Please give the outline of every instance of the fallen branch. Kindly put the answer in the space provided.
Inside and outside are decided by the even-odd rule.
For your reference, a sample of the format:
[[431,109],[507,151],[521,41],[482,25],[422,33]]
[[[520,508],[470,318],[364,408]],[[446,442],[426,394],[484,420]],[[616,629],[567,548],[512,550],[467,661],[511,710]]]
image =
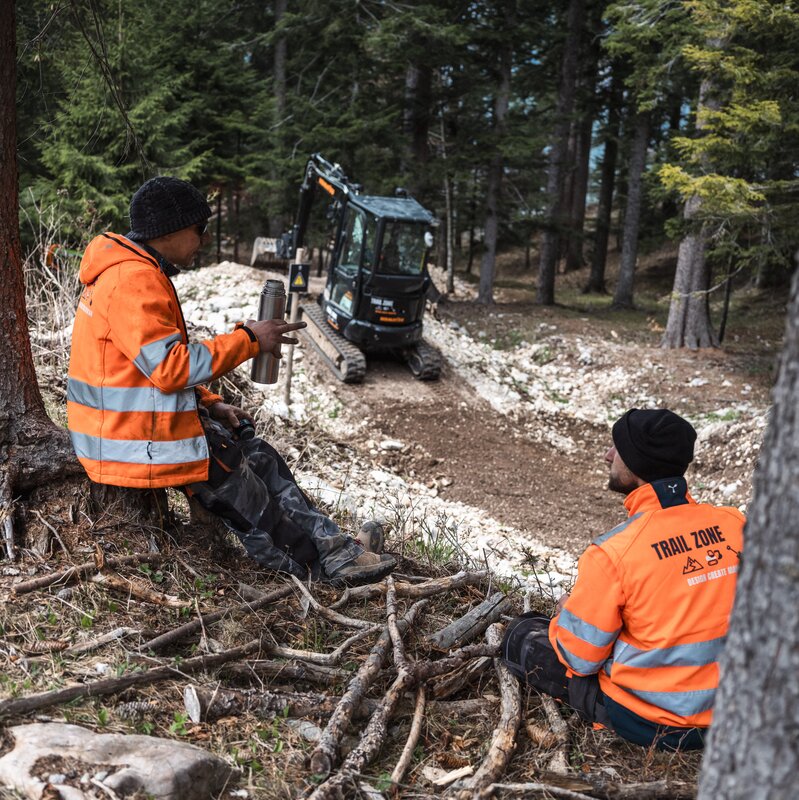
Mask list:
[[265,659],[248,661],[244,664],[232,664],[226,667],[223,674],[239,680],[251,681],[253,677],[263,676],[267,677],[293,681],[303,681],[330,686],[351,678],[351,673],[345,670],[327,666],[309,663],[277,661]]
[[121,627],[113,630],[94,639],[88,641],[73,645],[64,650],[62,655],[67,656],[73,656],[97,649],[111,641],[116,641],[129,636],[136,635],[141,632],[137,629],[126,627]]
[[416,667],[417,676],[420,680],[427,681],[435,677],[452,671],[459,668],[467,661],[477,658],[489,657],[489,661],[498,654],[499,648],[486,644],[475,644],[465,646],[445,657],[436,661],[427,661],[418,663]]
[[324,618],[334,623],[348,627],[359,628],[370,628],[375,624],[365,620],[357,619],[345,616],[327,607],[320,604],[303,583],[297,577],[292,575],[291,578],[315,611]]
[[310,796],[309,800],[335,800],[342,796],[342,790],[355,782],[365,766],[371,762],[379,751],[387,734],[388,723],[403,694],[414,682],[414,675],[412,670],[401,669],[377,709],[371,717],[358,744],[345,759],[339,771],[319,786]]
[[19,698],[0,701],[0,718],[15,715],[20,715],[68,702],[77,699],[115,694],[134,686],[149,685],[163,680],[179,678],[191,673],[216,667],[229,662],[239,660],[261,649],[260,639],[215,655],[203,655],[183,660],[172,665],[156,667],[149,670],[51,691]]
[[[326,776],[330,774],[338,759],[339,744],[352,717],[354,708],[374,681],[382,667],[392,643],[388,626],[386,626],[377,642],[372,648],[368,657],[350,682],[344,695],[327,724],[319,741],[310,758],[311,771],[315,774]],[[401,633],[413,624],[419,612],[426,603],[425,599],[416,602],[398,624]]]
[[492,657],[483,657],[470,662],[433,682],[432,687],[432,693],[433,697],[440,699],[452,696],[458,692],[489,668],[492,664]]
[[[339,697],[313,693],[264,691],[260,692],[242,692],[219,687],[213,688],[190,685],[184,688],[183,696],[185,712],[193,722],[210,721],[221,717],[238,716],[252,713],[255,717],[270,719],[278,715],[288,717],[315,717],[326,716],[332,713],[340,699]],[[375,701],[364,699],[355,710],[356,717],[366,717],[378,707]]]
[[122,593],[141,601],[160,606],[179,609],[191,607],[192,602],[181,600],[176,596],[162,593],[148,587],[141,582],[130,579],[113,572],[104,571],[96,574],[89,578],[91,582]]
[[492,783],[474,796],[481,799],[494,797],[499,792],[514,794],[526,798],[538,794],[548,797],[562,798],[564,800],[596,800],[595,797],[555,786],[549,784],[533,782],[529,783]]
[[[52,534],[65,554],[70,555],[72,554],[65,544],[55,527],[50,524],[38,510],[34,509],[33,512],[42,523]],[[49,548],[47,548],[48,552]]]
[[[480,584],[488,575],[487,571],[468,572],[462,571],[452,576],[428,580],[416,584],[399,581],[394,585],[398,596],[410,599],[421,599],[455,589]],[[331,605],[331,609],[338,609],[355,600],[363,600],[373,598],[384,594],[386,590],[386,580],[377,583],[346,589],[341,598]]]
[[266,653],[271,656],[276,656],[289,659],[295,659],[315,664],[331,666],[337,666],[351,646],[381,629],[381,625],[376,625],[370,628],[362,630],[347,639],[331,653],[320,653],[315,651],[301,650],[275,645],[269,645],[265,647]]
[[493,623],[498,621],[502,615],[511,610],[511,602],[503,593],[497,592],[472,609],[466,614],[435,633],[429,635],[427,639],[433,647],[445,651],[464,644],[480,635]]
[[552,696],[542,694],[541,699],[546,716],[554,737],[557,749],[549,761],[547,769],[552,772],[562,775],[568,775],[570,771],[568,760],[569,734],[567,725],[560,713]]
[[[488,752],[476,774],[466,783],[458,794],[458,800],[469,800],[499,778],[507,768],[516,748],[516,738],[522,715],[521,693],[519,682],[502,663],[501,659],[497,658],[495,664],[501,695],[501,715],[492,737]],[[502,625],[494,624],[487,629],[486,639],[490,645],[500,646],[502,635]]]
[[60,571],[22,582],[12,586],[12,593],[17,596],[56,584],[66,584],[74,580],[82,578],[103,568],[117,568],[130,565],[149,564],[158,564],[164,559],[164,555],[157,553],[138,554],[104,559],[104,563],[99,565],[96,561],[86,562]]
[[408,737],[400,757],[391,775],[392,786],[396,788],[403,778],[409,766],[422,729],[422,725],[424,721],[426,704],[426,694],[425,685],[417,687],[417,692],[412,722]]
[[251,602],[245,602],[235,606],[206,614],[174,629],[162,633],[141,645],[140,651],[149,650],[156,652],[173,643],[197,633],[201,633],[203,629],[226,617],[237,618],[261,609],[287,596],[293,592],[293,587],[288,584],[266,594]]

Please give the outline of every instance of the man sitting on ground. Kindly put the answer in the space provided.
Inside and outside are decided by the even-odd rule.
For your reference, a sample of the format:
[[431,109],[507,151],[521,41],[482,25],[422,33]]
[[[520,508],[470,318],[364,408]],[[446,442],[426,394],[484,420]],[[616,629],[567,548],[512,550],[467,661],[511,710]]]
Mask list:
[[[279,345],[297,343],[287,334],[306,325],[275,320],[249,321],[230,332],[198,343],[190,343],[176,291],[170,278],[191,264],[199,247],[209,241],[207,230],[211,210],[202,194],[188,182],[171,177],[156,177],[141,185],[130,204],[131,231],[124,236],[108,233],[96,237],[87,248],[80,267],[80,280],[85,286],[74,323],[68,385],[68,424],[74,450],[93,482],[136,488],[179,487],[220,518],[239,536],[249,554],[263,566],[303,577],[309,575],[339,583],[369,582],[381,578],[396,566],[393,557],[368,551],[315,508],[299,488],[286,464],[272,447],[257,437],[244,439],[234,434],[242,420],[252,421],[244,411],[228,404],[203,386],[263,351],[279,356]],[[382,546],[380,532],[373,522],[362,531],[362,540]]]
[[560,598],[555,619],[526,613],[509,624],[502,645],[502,657],[509,668],[531,685],[571,705],[583,719],[606,726],[634,743],[666,749],[693,749],[703,747],[705,731],[710,724],[719,675],[718,660],[723,647],[733,602],[745,520],[737,509],[697,503],[688,493],[684,474],[692,458],[696,432],[687,421],[668,410],[631,410],[615,423],[612,431],[613,445],[604,456],[609,468],[608,489],[623,494],[629,519],[593,541],[579,561],[577,578],[571,593]]

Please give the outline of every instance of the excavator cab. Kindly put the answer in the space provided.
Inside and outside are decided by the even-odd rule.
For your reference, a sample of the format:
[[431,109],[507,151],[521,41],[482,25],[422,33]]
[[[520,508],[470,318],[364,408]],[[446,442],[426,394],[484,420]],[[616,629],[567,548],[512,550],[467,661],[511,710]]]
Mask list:
[[291,233],[283,238],[287,257],[292,257],[302,245],[315,191],[320,188],[332,197],[329,215],[334,224],[333,244],[325,288],[318,307],[303,305],[303,318],[310,324],[306,330],[313,344],[340,378],[346,382],[357,382],[363,379],[366,366],[365,353],[394,353],[406,361],[415,377],[426,380],[437,379],[440,373],[441,355],[422,338],[425,297],[432,282],[426,267],[436,221],[431,213],[401,190],[393,197],[360,195],[358,186],[349,182],[339,166],[331,164],[317,154],[309,160],[296,223]]

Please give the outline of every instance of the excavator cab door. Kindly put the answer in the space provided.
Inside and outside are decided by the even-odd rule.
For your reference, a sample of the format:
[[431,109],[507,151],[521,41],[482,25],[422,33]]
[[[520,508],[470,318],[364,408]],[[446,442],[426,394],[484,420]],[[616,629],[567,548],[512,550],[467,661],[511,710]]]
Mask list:
[[365,248],[370,237],[374,241],[374,225],[371,226],[371,234],[366,214],[349,205],[345,211],[345,216],[333,266],[330,272],[328,286],[329,300],[341,314],[334,315],[337,321],[340,315],[351,319],[357,313],[361,283],[361,271]]

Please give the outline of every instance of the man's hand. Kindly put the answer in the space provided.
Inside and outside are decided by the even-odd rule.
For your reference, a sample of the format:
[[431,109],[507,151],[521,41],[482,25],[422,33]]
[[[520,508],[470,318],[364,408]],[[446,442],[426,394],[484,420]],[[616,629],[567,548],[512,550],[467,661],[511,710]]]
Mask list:
[[278,358],[282,357],[279,351],[280,344],[297,344],[298,339],[284,335],[289,332],[307,327],[305,322],[288,323],[276,319],[271,320],[247,320],[246,325],[255,335],[258,341],[261,352],[267,352]]
[[238,407],[222,402],[217,402],[207,407],[211,418],[222,423],[227,429],[234,430],[238,425],[240,420],[246,419],[254,424],[254,421],[248,413]]
[[560,598],[557,603],[556,608],[556,614],[559,614],[563,609],[570,596],[570,593],[564,593]]

